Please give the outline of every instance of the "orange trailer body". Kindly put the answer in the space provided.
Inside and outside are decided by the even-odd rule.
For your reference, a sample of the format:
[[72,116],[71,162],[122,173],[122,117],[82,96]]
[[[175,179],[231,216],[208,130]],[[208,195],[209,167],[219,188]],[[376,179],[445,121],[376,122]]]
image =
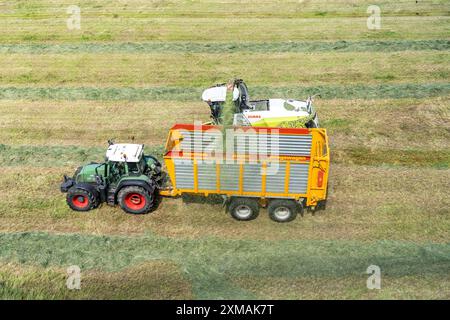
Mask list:
[[276,198],[285,199],[293,199],[308,207],[315,208],[320,201],[326,200],[330,160],[328,138],[325,129],[237,127],[228,130],[226,136],[219,126],[184,124],[177,124],[170,129],[166,145],[164,160],[171,185],[159,193],[164,196],[178,196],[185,193],[201,195],[219,194],[228,197],[256,197],[264,200]]

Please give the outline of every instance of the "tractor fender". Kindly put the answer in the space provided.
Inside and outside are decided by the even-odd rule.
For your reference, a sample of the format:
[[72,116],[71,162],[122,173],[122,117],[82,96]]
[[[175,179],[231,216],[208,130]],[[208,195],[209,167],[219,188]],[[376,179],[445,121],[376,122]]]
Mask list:
[[89,192],[93,194],[93,196],[99,199],[100,194],[99,193],[95,186],[91,184],[85,183],[76,183],[73,187],[81,189]]
[[116,189],[114,196],[117,197],[117,195],[122,188],[128,186],[138,186],[143,188],[149,192],[151,194],[153,194],[156,188],[156,187],[152,180],[151,183],[141,180],[126,180],[121,182],[120,182],[117,188]]

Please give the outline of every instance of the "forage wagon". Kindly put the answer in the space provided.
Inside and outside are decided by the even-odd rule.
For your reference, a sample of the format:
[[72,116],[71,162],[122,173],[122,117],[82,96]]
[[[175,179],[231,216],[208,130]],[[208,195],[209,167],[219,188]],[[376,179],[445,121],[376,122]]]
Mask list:
[[278,222],[287,222],[293,220],[305,208],[312,210],[324,207],[327,195],[327,185],[330,161],[328,139],[325,128],[295,128],[233,127],[225,132],[218,126],[186,124],[177,124],[169,130],[164,156],[164,167],[155,157],[144,154],[144,145],[136,144],[120,144],[110,143],[104,163],[91,163],[78,168],[72,178],[65,176],[61,188],[61,192],[67,192],[67,203],[73,209],[79,211],[88,211],[105,202],[109,205],[119,204],[125,212],[136,214],[147,213],[157,208],[160,197],[176,197],[185,194],[192,194],[206,196],[214,194],[222,196],[228,212],[237,220],[251,220],[257,217],[262,207],[267,208],[270,218]]

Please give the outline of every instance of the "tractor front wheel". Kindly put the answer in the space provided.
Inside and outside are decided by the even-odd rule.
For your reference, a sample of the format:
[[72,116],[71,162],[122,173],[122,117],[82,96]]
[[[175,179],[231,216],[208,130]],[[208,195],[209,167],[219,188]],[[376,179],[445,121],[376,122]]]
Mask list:
[[118,194],[118,202],[123,210],[128,213],[135,214],[143,214],[147,213],[151,211],[153,207],[153,196],[147,192],[144,188],[136,186],[129,186],[121,189]]
[[68,190],[66,200],[70,208],[76,211],[88,211],[95,208],[99,204],[96,198],[91,192],[75,187],[73,187]]

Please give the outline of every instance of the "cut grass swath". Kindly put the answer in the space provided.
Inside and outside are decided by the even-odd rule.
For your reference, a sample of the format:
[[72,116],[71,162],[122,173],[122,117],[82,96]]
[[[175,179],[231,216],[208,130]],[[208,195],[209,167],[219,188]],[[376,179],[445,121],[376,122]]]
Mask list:
[[[15,146],[0,144],[0,162],[2,166],[21,166],[52,167],[71,166],[88,161],[103,161],[105,151],[104,147],[59,146]],[[332,163],[364,165],[387,165],[413,167],[432,167],[440,169],[445,169],[449,168],[450,162],[450,151],[446,149],[431,151],[391,149],[377,149],[373,150],[363,147],[356,146],[352,148],[341,149],[335,148],[332,151]],[[147,153],[155,156],[161,160],[164,150],[164,145],[154,145],[152,146],[146,146]]]
[[[192,87],[150,87],[146,88],[128,87],[103,88],[89,87],[0,87],[0,99],[17,100],[17,99],[36,100],[123,100],[133,101],[154,100],[199,101],[204,88]],[[367,99],[410,98],[420,98],[450,95],[450,83],[433,83],[431,84],[397,84],[375,85],[350,85],[346,86],[334,85],[306,87],[295,86],[285,87],[274,87],[258,86],[252,87],[252,98],[256,99],[260,98],[275,97],[283,98],[304,97],[317,93],[321,94],[322,99],[335,99],[339,98],[350,99],[354,98]]]
[[16,44],[0,44],[0,53],[9,54],[15,53],[34,54],[89,53],[164,53],[168,52],[201,53],[224,53],[247,52],[267,53],[288,52],[325,52],[329,51],[348,52],[383,52],[431,50],[450,50],[450,41],[442,39],[433,39],[429,40],[416,40],[368,41],[364,40],[358,41],[335,41],[323,42],[319,41],[303,42],[296,42],[292,41],[288,42],[184,42],[180,41],[164,42],[153,42],[95,43],[82,43],[70,44],[66,43],[50,44],[46,43]]
[[361,276],[363,282],[367,267],[373,264],[382,267],[383,275],[396,277],[430,275],[445,277],[450,266],[450,244],[418,244],[410,242],[383,241],[366,243],[354,241],[278,241],[226,240],[211,237],[194,240],[175,239],[153,236],[138,237],[94,236],[77,234],[55,235],[44,233],[20,233],[18,234],[0,234],[0,260],[4,262],[12,262],[30,265],[51,266],[79,265],[83,270],[96,269],[109,271],[120,270],[130,266],[150,260],[161,259],[172,261],[182,266],[186,276],[192,283],[194,296],[201,299],[228,298],[255,298],[254,295],[229,281],[230,277],[248,276],[325,277]]

